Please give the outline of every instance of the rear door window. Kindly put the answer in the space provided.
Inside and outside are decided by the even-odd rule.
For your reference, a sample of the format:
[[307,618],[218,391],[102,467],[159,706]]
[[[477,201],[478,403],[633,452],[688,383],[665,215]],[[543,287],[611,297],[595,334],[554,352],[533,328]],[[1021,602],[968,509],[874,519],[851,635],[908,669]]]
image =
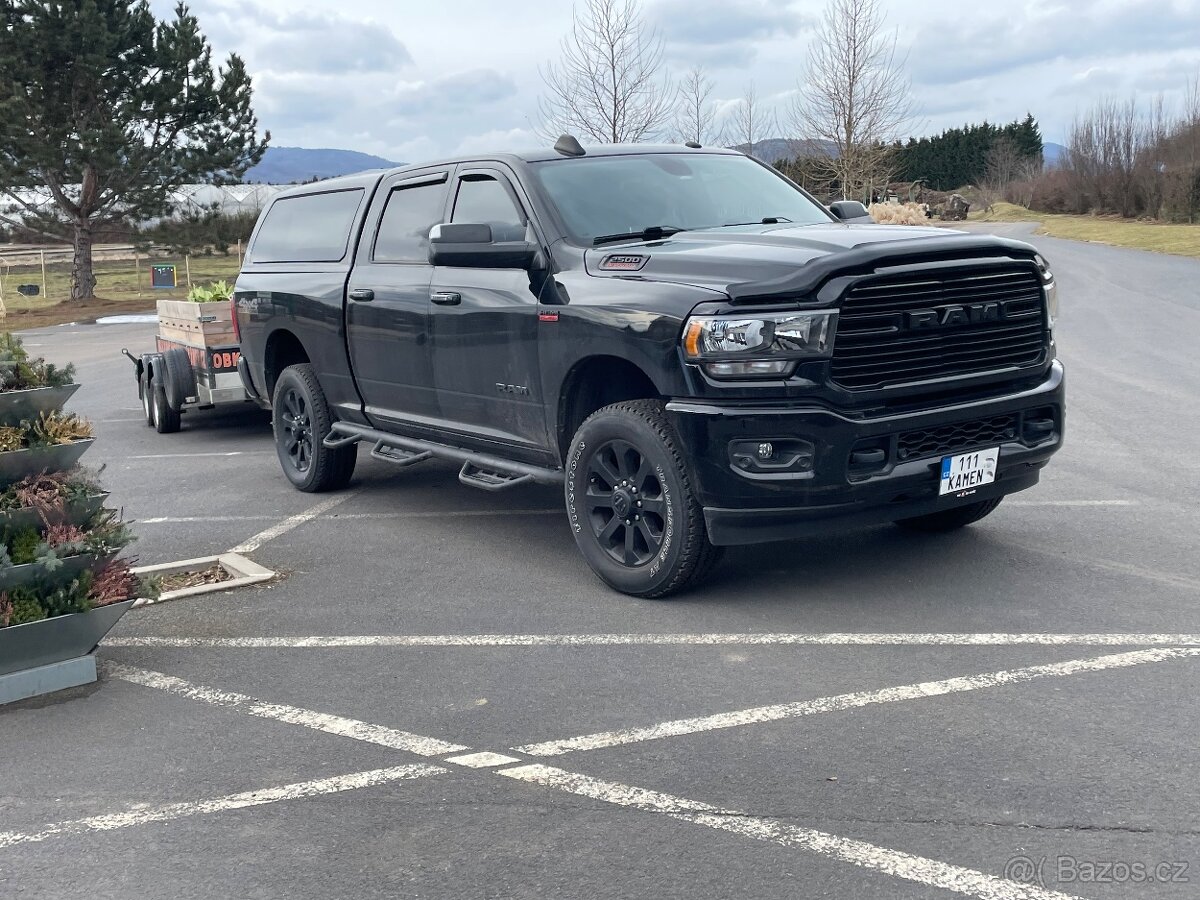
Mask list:
[[344,258],[348,249],[350,232],[364,193],[362,188],[298,195],[279,199],[274,202],[260,228],[249,254],[254,262],[338,262]]

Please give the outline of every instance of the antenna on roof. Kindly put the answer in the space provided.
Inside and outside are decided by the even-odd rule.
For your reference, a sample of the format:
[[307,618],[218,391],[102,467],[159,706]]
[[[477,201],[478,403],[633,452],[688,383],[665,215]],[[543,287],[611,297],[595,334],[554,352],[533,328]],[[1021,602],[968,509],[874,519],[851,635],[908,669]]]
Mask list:
[[684,146],[691,149],[699,149],[703,146],[698,142],[689,140],[690,141],[685,142]]
[[555,144],[553,149],[557,152],[566,156],[577,157],[586,155],[586,151],[574,136],[566,134],[562,134]]

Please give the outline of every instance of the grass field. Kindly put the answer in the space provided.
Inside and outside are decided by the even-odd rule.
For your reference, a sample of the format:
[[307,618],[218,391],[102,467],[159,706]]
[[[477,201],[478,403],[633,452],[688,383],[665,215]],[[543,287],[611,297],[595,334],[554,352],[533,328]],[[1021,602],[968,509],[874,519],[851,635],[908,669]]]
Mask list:
[[[233,283],[239,267],[237,255],[193,257],[188,259],[154,258],[153,264],[176,264],[179,287],[172,289],[151,288],[147,259],[139,259],[136,269],[134,259],[98,260],[94,264],[97,278],[96,300],[82,304],[70,303],[70,262],[47,262],[44,290],[40,265],[0,266],[0,296],[7,314],[0,324],[4,330],[15,330],[87,320],[110,314],[152,311],[157,299],[185,299],[188,291],[187,272],[190,267],[191,284],[203,284],[222,279]],[[17,285],[31,284],[39,286],[39,297],[27,297],[18,293]]]
[[1200,225],[1164,224],[1105,217],[1042,214],[1005,202],[997,202],[990,214],[972,213],[968,216],[972,221],[997,222],[1037,222],[1040,226],[1037,233],[1055,237],[1100,243],[1149,251],[1200,258]]

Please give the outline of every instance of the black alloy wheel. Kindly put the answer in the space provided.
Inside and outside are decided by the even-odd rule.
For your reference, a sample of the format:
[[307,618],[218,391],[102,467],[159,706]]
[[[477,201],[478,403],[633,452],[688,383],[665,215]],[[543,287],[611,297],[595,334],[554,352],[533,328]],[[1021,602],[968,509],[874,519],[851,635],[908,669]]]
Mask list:
[[283,391],[280,399],[281,407],[279,415],[280,437],[280,449],[287,455],[288,463],[293,470],[302,476],[306,475],[311,469],[314,453],[312,425],[307,400],[297,387],[289,386]]
[[636,597],[661,598],[676,594],[701,583],[721,555],[707,538],[703,510],[693,490],[693,475],[661,400],[635,400],[612,404],[593,413],[576,431],[566,462],[565,496],[569,523],[580,551],[595,574],[614,589]]
[[629,567],[643,565],[660,552],[664,541],[666,505],[663,489],[647,457],[626,440],[612,440],[598,448],[589,459],[586,504],[588,519],[598,543],[616,562]]
[[284,473],[291,483],[301,491],[313,493],[343,488],[350,482],[357,459],[357,447],[353,445],[333,449],[325,447],[323,441],[330,435],[334,419],[315,372],[310,364],[298,364],[286,368],[280,375],[273,391],[272,419],[277,455]]

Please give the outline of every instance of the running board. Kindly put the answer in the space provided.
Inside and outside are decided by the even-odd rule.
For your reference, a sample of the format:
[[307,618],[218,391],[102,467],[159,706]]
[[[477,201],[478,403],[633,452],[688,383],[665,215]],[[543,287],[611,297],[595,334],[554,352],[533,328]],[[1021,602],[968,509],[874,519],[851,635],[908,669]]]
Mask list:
[[494,492],[534,481],[531,474],[519,475],[502,472],[495,472],[479,468],[471,462],[464,462],[459,474],[458,480],[463,484]]
[[348,446],[363,441],[374,442],[371,457],[403,466],[414,465],[430,458],[451,460],[463,464],[459,479],[462,483],[492,491],[500,490],[520,484],[533,483],[562,486],[565,473],[560,469],[552,469],[504,459],[490,454],[476,452],[418,439],[385,433],[375,429],[346,422],[336,422],[323,442],[324,447],[332,449]]

